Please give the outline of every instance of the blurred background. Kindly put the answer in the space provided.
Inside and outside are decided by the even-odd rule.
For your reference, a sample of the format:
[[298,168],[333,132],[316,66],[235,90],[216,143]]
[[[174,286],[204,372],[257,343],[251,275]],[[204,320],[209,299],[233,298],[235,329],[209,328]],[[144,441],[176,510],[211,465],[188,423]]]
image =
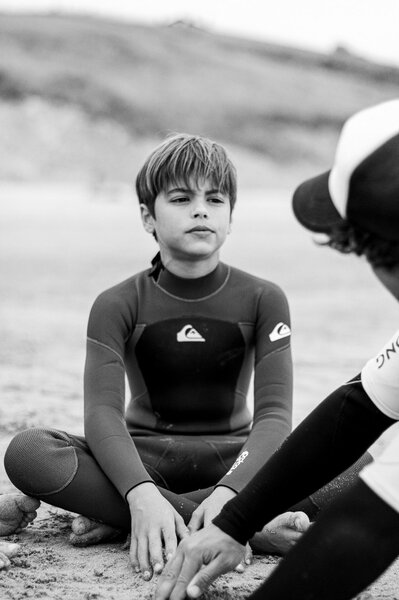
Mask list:
[[142,230],[134,190],[134,176],[149,151],[169,132],[184,131],[214,138],[226,145],[238,168],[239,196],[232,234],[222,255],[225,261],[281,284],[289,297],[293,320],[293,343],[296,372],[295,423],[330,390],[359,371],[364,361],[385,342],[397,322],[397,305],[372,277],[366,263],[318,247],[291,217],[290,198],[295,184],[330,167],[340,127],[349,115],[364,107],[399,96],[399,4],[394,0],[300,1],[222,0],[125,2],[121,1],[0,0],[0,360],[0,422],[4,445],[11,434],[22,427],[45,423],[80,432],[85,328],[91,304],[98,293],[147,266],[157,247]]
[[0,0],[0,179],[11,181],[85,181],[95,186],[131,183],[144,156],[160,138],[172,131],[186,131],[212,137],[228,145],[238,164],[242,187],[280,186],[330,164],[337,133],[344,120],[357,109],[397,96],[399,84],[399,43],[397,33],[399,6],[395,0],[373,0],[278,2],[216,0],[196,2],[174,0],[169,2],[150,0],[146,2],[74,0]]

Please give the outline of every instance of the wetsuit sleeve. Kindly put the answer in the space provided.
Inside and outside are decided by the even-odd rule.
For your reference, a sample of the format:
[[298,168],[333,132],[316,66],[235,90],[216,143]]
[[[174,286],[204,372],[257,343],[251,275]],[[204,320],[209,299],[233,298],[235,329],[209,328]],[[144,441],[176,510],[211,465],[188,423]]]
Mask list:
[[213,521],[218,527],[238,541],[243,544],[273,518],[330,481],[356,461],[394,420],[381,412],[367,395],[358,376],[332,393],[297,427],[280,448],[258,472],[246,487],[234,498],[225,505],[221,512]]
[[333,600],[366,597],[373,598],[369,594],[357,595],[380,576],[399,554],[399,514],[364,485],[360,480],[336,500],[321,513],[317,520],[267,579],[262,586],[249,596],[248,600],[314,599]]
[[125,411],[125,380],[124,353],[125,343],[133,327],[133,316],[122,299],[106,292],[96,300],[91,311],[88,327],[87,351],[84,378],[84,415],[86,440],[93,454],[105,473],[124,498],[130,489],[145,481],[152,481],[144,467],[126,426],[124,415]]
[[255,332],[254,410],[253,425],[247,441],[229,472],[224,476],[218,485],[225,485],[238,492],[246,485],[258,470],[262,467],[290,433],[292,424],[292,361],[290,345],[290,319],[288,303],[284,294],[278,286],[269,284],[259,299]]

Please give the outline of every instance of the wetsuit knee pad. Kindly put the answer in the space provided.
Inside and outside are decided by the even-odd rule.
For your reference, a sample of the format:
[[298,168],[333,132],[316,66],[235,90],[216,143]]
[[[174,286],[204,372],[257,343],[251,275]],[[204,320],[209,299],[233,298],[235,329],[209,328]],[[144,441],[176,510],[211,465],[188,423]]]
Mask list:
[[58,492],[65,488],[72,480],[76,473],[78,466],[76,451],[69,436],[65,433],[57,430],[36,428],[32,428],[17,434],[10,443],[6,451],[4,461],[6,472],[13,484],[23,492],[29,495],[40,497]]

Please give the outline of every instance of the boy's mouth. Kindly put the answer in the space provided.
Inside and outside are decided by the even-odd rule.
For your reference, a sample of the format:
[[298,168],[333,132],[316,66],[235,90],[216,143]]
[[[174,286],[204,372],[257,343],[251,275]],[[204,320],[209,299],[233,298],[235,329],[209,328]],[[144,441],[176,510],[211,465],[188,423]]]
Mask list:
[[211,233],[215,232],[210,228],[205,226],[196,226],[187,231],[187,233],[203,232],[207,232]]

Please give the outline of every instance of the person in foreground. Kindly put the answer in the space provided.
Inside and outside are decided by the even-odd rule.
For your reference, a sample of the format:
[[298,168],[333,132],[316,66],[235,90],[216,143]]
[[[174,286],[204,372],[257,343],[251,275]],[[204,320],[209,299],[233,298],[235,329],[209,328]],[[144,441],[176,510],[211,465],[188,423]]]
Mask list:
[[[136,187],[144,228],[159,244],[159,252],[150,267],[102,293],[94,303],[89,320],[84,384],[85,438],[50,429],[30,429],[20,433],[9,443],[4,462],[10,479],[22,492],[81,515],[73,522],[72,542],[78,546],[109,540],[123,532],[131,532],[130,556],[133,567],[147,579],[162,570],[165,557],[174,553],[179,539],[211,522],[228,500],[237,494],[280,445],[290,432],[292,401],[292,366],[290,346],[290,317],[285,295],[277,285],[221,263],[219,254],[229,232],[236,195],[236,173],[224,147],[205,138],[177,133],[153,150],[137,176]],[[329,487],[291,506],[251,537],[251,543],[257,552],[286,552],[298,539],[322,506],[355,478],[359,463]],[[254,370],[254,412],[253,419],[246,401],[251,375]],[[132,398],[125,414],[125,373],[128,380]],[[246,562],[250,561],[250,551],[247,547]]]
[[[19,493],[10,493],[8,494],[0,495],[0,537],[7,536],[20,533],[24,529],[34,520],[37,514],[36,511],[41,503],[36,499],[28,497]],[[0,540],[0,569],[8,568],[11,564],[9,559],[19,553],[20,549],[19,544],[9,542]]]
[[[399,419],[399,330],[377,355],[368,361],[359,375],[334,392],[303,421],[244,489],[230,501],[208,527],[184,540],[162,574],[155,595],[156,600],[179,600],[187,596],[197,598],[217,576],[233,568],[242,558],[245,542],[266,522],[300,497],[310,493],[353,461],[380,436],[383,431]],[[376,276],[399,302],[399,100],[392,101],[359,112],[348,120],[341,133],[332,170],[302,184],[294,194],[293,205],[296,218],[311,231],[326,233],[333,248],[366,256]],[[346,600],[353,597],[376,579],[399,554],[399,436],[397,434],[381,455],[361,472],[358,482],[327,507],[261,587],[250,596],[251,600],[298,599]]]

